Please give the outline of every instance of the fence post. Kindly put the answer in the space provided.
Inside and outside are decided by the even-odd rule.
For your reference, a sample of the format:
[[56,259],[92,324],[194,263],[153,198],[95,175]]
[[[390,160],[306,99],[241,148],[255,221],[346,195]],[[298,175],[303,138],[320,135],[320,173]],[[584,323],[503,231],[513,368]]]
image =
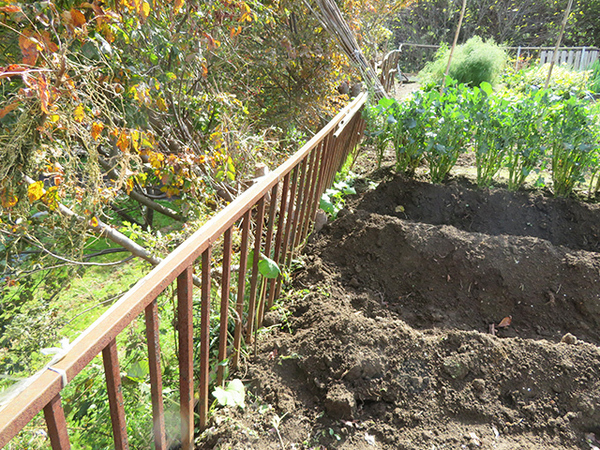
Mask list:
[[193,415],[194,401],[193,362],[193,266],[188,266],[177,279],[178,315],[179,349],[180,395],[181,437],[181,446],[182,450],[192,450],[194,443],[194,413]]

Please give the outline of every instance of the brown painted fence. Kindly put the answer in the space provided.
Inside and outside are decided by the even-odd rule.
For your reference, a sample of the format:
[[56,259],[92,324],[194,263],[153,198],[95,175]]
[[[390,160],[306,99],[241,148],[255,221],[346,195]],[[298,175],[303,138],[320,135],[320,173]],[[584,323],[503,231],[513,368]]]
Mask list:
[[[193,449],[194,409],[198,411],[200,429],[206,426],[209,402],[209,323],[211,304],[211,270],[218,269],[221,289],[219,361],[229,360],[234,369],[238,363],[243,335],[250,341],[255,327],[259,326],[265,311],[280,293],[281,278],[269,280],[266,289],[258,289],[259,282],[258,258],[254,257],[250,268],[246,263],[249,253],[269,255],[282,267],[291,264],[293,251],[299,247],[310,232],[322,193],[329,186],[349,153],[360,141],[364,128],[361,112],[367,94],[361,94],[292,157],[249,189],[196,232],[137,284],[75,340],[62,359],[43,372],[0,411],[0,449],[8,444],[42,409],[53,449],[70,449],[67,425],[61,401],[61,390],[98,355],[102,354],[109,400],[115,449],[127,449],[128,445],[116,338],[123,330],[143,313],[145,317],[154,429],[155,449],[166,449],[157,297],[177,279],[177,312],[181,430],[182,449]],[[193,330],[193,273],[196,260],[201,259],[201,330]],[[233,339],[228,341],[227,329],[231,281],[233,276],[237,277],[236,324]],[[232,271],[232,235],[236,226],[241,227],[240,266],[237,272]],[[223,253],[221,267],[212,267],[211,251],[216,244]],[[200,342],[200,360],[193,358],[194,339]],[[193,380],[194,367],[200,368],[200,380]],[[194,389],[198,389],[199,404],[194,406]],[[223,382],[223,370],[219,366],[218,382]],[[247,276],[250,285],[249,296],[245,295]]]

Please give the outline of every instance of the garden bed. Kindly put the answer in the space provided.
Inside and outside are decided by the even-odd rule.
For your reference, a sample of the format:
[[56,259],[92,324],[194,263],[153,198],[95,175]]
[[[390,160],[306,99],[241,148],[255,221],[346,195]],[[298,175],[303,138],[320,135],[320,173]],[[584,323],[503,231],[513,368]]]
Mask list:
[[511,193],[498,189],[473,190],[465,182],[436,185],[396,177],[361,197],[322,230],[307,250],[306,264],[295,276],[295,293],[288,318],[275,311],[266,317],[273,330],[259,339],[258,354],[249,364],[244,378],[252,385],[245,410],[223,410],[218,413],[200,448],[254,448],[429,449],[481,448],[486,449],[593,449],[600,434],[600,231],[600,208],[567,199],[550,199],[536,193]]

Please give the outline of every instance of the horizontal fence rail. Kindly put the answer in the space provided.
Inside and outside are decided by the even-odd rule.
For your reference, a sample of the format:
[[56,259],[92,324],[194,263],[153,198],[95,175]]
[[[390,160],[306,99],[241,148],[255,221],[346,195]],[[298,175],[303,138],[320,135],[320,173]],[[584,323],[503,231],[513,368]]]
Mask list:
[[[128,445],[117,340],[119,333],[144,313],[151,391],[155,449],[167,449],[164,413],[157,297],[176,281],[180,411],[180,440],[182,449],[193,449],[195,425],[202,429],[206,428],[209,403],[209,352],[210,312],[215,303],[211,283],[218,278],[220,285],[219,362],[229,361],[234,370],[239,363],[242,338],[247,343],[252,340],[254,331],[261,325],[265,313],[280,293],[282,281],[281,275],[259,284],[259,255],[269,256],[281,267],[290,266],[294,253],[311,231],[323,192],[333,183],[335,175],[363,135],[365,124],[360,114],[367,97],[363,92],[296,153],[275,170],[264,177],[198,230],[141,280],[77,338],[58,361],[31,379],[29,384],[0,410],[0,449],[8,444],[39,412],[43,411],[52,448],[56,450],[70,448],[67,423],[62,405],[61,390],[97,356],[102,354],[115,448],[126,449]],[[200,307],[201,311],[200,330],[194,330],[194,266],[199,258],[201,263]],[[227,331],[230,298],[234,298],[235,331],[231,340]],[[241,242],[234,253],[232,235],[241,228]],[[217,248],[222,255],[221,266],[217,268],[211,253]],[[217,383],[223,384],[224,368],[220,363],[217,374]],[[232,262],[233,255],[239,258],[236,278]],[[194,358],[194,346],[199,343],[200,357]],[[200,367],[200,379],[194,380],[194,369]],[[194,423],[194,411],[199,415],[199,423]],[[247,263],[251,251],[255,256]]]

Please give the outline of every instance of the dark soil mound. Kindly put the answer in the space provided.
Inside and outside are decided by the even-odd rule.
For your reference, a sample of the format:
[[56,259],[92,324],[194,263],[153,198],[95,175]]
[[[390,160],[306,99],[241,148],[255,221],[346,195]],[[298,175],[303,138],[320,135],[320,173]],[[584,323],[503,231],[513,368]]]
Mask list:
[[464,231],[498,235],[528,236],[541,238],[555,245],[561,245],[574,249],[593,251],[600,251],[600,206],[587,204],[569,198],[548,198],[539,193],[512,192],[501,189],[472,189],[455,181],[446,185],[439,185],[406,179],[401,176],[395,176],[391,181],[382,184],[374,191],[367,193],[359,203],[358,209],[434,225],[450,225]]
[[247,370],[256,395],[244,412],[229,411],[218,417],[204,448],[229,448],[452,449],[595,449],[600,431],[600,283],[600,254],[594,253],[598,246],[598,207],[565,200],[556,200],[530,194],[471,190],[460,185],[436,186],[398,178],[365,195],[356,208],[325,227],[307,251],[307,265],[295,276],[295,290],[289,318],[270,312],[274,331],[259,340],[259,351]]

